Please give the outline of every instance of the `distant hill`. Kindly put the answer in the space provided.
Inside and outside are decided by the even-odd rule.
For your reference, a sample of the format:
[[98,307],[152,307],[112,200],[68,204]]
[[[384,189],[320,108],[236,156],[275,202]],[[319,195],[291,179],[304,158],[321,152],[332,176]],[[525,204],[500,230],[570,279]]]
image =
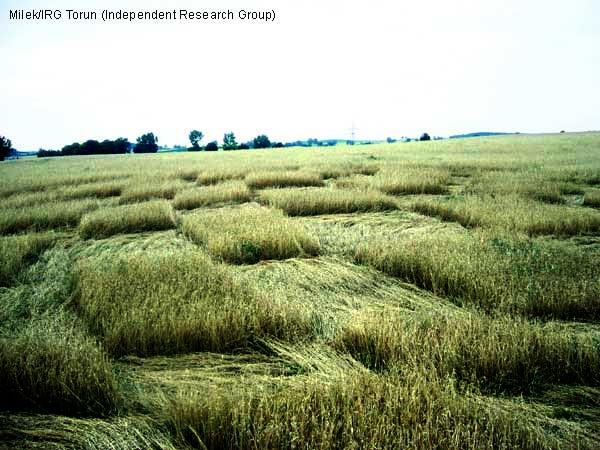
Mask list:
[[19,159],[25,157],[32,157],[37,155],[37,151],[13,151],[9,157],[8,156],[7,160],[14,159]]
[[463,134],[450,136],[450,139],[468,138],[475,137],[485,137],[489,136],[506,135],[513,134],[515,133],[497,132],[472,132],[474,133]]

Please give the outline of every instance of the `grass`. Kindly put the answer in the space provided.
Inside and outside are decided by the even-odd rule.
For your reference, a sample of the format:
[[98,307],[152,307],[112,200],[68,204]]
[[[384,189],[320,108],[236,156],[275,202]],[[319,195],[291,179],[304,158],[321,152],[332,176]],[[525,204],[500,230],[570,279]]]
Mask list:
[[396,276],[443,296],[454,298],[456,302],[473,304],[490,311],[503,311],[541,317],[595,319],[600,317],[600,285],[597,275],[598,256],[583,254],[559,242],[533,240],[482,232],[473,235],[463,232],[450,231],[431,235],[414,236],[409,234],[403,239],[396,239],[393,244],[385,237],[365,242],[357,249],[355,257],[358,262],[368,264],[391,275]]
[[0,254],[0,423],[0,445],[12,448],[307,448],[538,449],[600,447],[600,349],[599,214],[593,199],[600,183],[598,153],[600,134],[566,134],[553,136],[512,136],[425,142],[229,152],[162,152],[158,154],[23,159],[0,163],[0,235]]
[[175,219],[171,206],[165,201],[152,201],[143,203],[103,209],[97,211],[93,213],[88,214],[82,218],[79,228],[79,232],[82,237],[86,239],[92,238],[99,239],[122,233],[133,233],[147,231],[156,231],[169,229],[175,227]]
[[361,190],[368,190],[370,186],[371,182],[371,177],[364,175],[349,175],[351,176],[342,177],[335,179],[332,184],[336,188],[340,189]]
[[133,185],[134,186],[124,188],[123,192],[118,200],[122,204],[136,203],[143,202],[155,199],[164,199],[169,200],[173,199],[178,191],[182,187],[182,183],[174,182],[160,184],[152,183],[141,183]]
[[110,362],[95,342],[76,328],[70,319],[53,319],[35,318],[15,334],[0,337],[0,382],[4,388],[0,405],[2,409],[42,411],[63,414],[105,416],[115,412],[120,399],[120,395]]
[[[416,212],[429,216],[438,218],[444,221],[456,222],[466,227],[476,227],[486,225],[486,217],[496,209],[475,197],[470,196],[465,198],[452,198],[441,200],[422,199],[416,201],[411,205],[411,209]],[[489,220],[487,223],[496,223]],[[481,210],[487,208],[485,211]]]
[[110,183],[86,184],[77,186],[73,186],[61,192],[62,197],[65,199],[79,199],[91,197],[94,198],[104,198],[120,196],[123,189],[123,184],[118,182],[112,182]]
[[372,163],[358,163],[350,164],[344,161],[340,161],[335,164],[330,164],[321,169],[320,170],[320,175],[325,179],[334,179],[356,175],[372,176],[379,171],[379,166]]
[[[29,161],[27,164],[29,170],[27,175],[8,178],[6,186],[0,189],[0,198],[6,198],[17,194],[37,192],[43,192],[51,189],[78,186],[92,183],[96,183],[126,178],[127,175],[113,171],[111,174],[100,173],[83,175],[79,173],[72,175],[65,175],[63,171],[59,168],[54,171],[45,166],[35,167],[34,161]],[[89,166],[79,167],[77,163],[72,163],[71,165],[83,170],[89,170]]]
[[192,241],[205,247],[211,255],[223,261],[235,264],[252,264],[261,260],[276,259],[284,259],[296,257],[318,255],[320,247],[318,240],[309,234],[303,225],[298,222],[283,216],[280,212],[261,207],[248,207],[213,211],[185,217],[183,221],[182,230]]
[[[62,245],[58,245],[43,252],[38,261],[31,265],[19,275],[18,283],[8,288],[0,289],[0,335],[13,335],[27,327],[30,322],[37,318],[52,319],[56,316],[65,317],[65,306],[69,299],[72,291],[72,281],[71,270],[73,259]],[[60,327],[54,327],[54,331],[60,331]]]
[[48,203],[72,200],[103,199],[118,196],[122,193],[123,186],[120,182],[115,181],[110,183],[98,183],[78,185],[72,185],[62,188],[29,192],[26,191],[12,196],[2,201],[0,205],[1,209],[12,209],[36,206],[40,206]]
[[582,189],[572,182],[553,180],[552,177],[542,171],[533,169],[535,170],[515,171],[497,171],[481,172],[472,181],[467,190],[468,192],[483,195],[505,195],[516,194],[523,197],[547,203],[556,204],[565,203],[565,195],[581,195],[584,193]]
[[197,184],[202,185],[209,185],[221,183],[226,181],[243,179],[247,173],[247,169],[243,168],[228,168],[220,168],[216,170],[207,170],[199,171],[196,177]]
[[[20,284],[10,289],[0,289],[0,382],[3,388],[3,394],[0,399],[0,409],[4,411],[20,411],[87,416],[106,416],[114,414],[120,406],[122,396],[111,363],[97,341],[84,332],[79,321],[70,311],[67,305],[72,292],[71,257],[64,249],[54,248],[45,252],[38,261],[20,275]],[[27,247],[33,243],[46,247],[53,236],[34,235],[8,239],[19,239],[18,245]]]
[[507,317],[493,318],[478,314],[455,315],[442,314],[438,312],[382,314],[370,312],[352,319],[336,340],[336,346],[348,352],[368,367],[378,370],[409,372],[424,366],[428,373],[436,373],[441,377],[453,376],[466,383],[475,384],[486,391],[506,393],[527,393],[555,383],[598,385],[600,381],[600,344],[589,334],[567,333],[563,328],[527,322],[523,320]]
[[0,287],[5,286],[9,286],[18,280],[22,273],[30,264],[34,263],[43,252],[54,244],[56,236],[52,234],[27,234],[27,235],[4,237],[0,237]]
[[0,422],[4,425],[0,431],[0,440],[6,448],[19,448],[36,449],[49,448],[59,450],[79,449],[84,450],[115,449],[148,449],[177,450],[181,446],[176,446],[168,432],[162,429],[150,418],[142,416],[136,416],[105,418],[81,418],[44,414],[13,414],[0,414]]
[[261,192],[260,200],[273,207],[281,209],[291,216],[303,216],[325,214],[376,211],[390,210],[397,208],[394,199],[378,192],[374,191],[363,192],[359,191],[347,191],[339,189],[325,188],[299,190],[295,189],[285,189],[269,190]]
[[272,171],[252,172],[246,176],[245,181],[248,186],[253,189],[277,188],[292,187],[303,187],[314,186],[318,187],[324,185],[322,178],[318,173],[307,171],[280,171],[270,170]]
[[585,194],[584,198],[583,205],[596,208],[600,208],[600,192],[596,191],[592,192],[589,192]]
[[25,232],[36,232],[48,230],[64,230],[77,226],[81,218],[90,211],[97,209],[100,205],[98,201],[94,200],[78,200],[76,201],[57,201],[49,202],[43,205],[24,209],[23,208],[5,209],[0,215],[0,235],[14,234]]
[[600,231],[600,213],[576,207],[563,207],[556,205],[543,204],[517,195],[496,196],[482,196],[466,195],[468,196],[431,200],[416,200],[411,207],[414,211],[444,220],[457,222],[466,227],[472,227],[481,226],[500,229],[512,232],[524,232],[532,236],[543,235],[572,236]]
[[175,398],[169,408],[170,422],[183,441],[197,448],[217,449],[226,448],[246,449],[255,448],[275,449],[282,448],[338,449],[353,448],[477,449],[510,448],[534,449],[548,447],[568,447],[576,443],[584,447],[592,446],[571,432],[565,423],[555,422],[556,436],[550,436],[536,420],[537,415],[528,410],[468,393],[460,393],[451,380],[440,379],[418,372],[402,377],[386,377],[357,373],[350,373],[338,380],[324,380],[318,377],[305,380],[271,393],[262,389],[248,390],[240,394],[225,393],[219,396],[209,393],[184,392]]
[[178,168],[176,172],[175,177],[184,181],[191,182],[197,179],[199,172],[200,174],[200,169],[197,167],[188,167],[186,168]]
[[203,206],[207,206],[222,203],[242,203],[250,201],[251,195],[250,191],[246,185],[241,181],[229,181],[215,185],[186,190],[177,194],[172,203],[174,208],[178,210],[192,210]]
[[117,356],[132,354],[141,355],[171,354],[194,351],[216,351],[223,352],[238,351],[258,345],[257,339],[268,337],[290,339],[308,335],[312,327],[301,312],[285,306],[275,304],[255,292],[240,285],[223,266],[213,263],[207,255],[197,251],[184,251],[176,253],[142,253],[123,256],[85,259],[76,266],[76,308],[93,333],[99,336],[108,352]]
[[60,196],[58,192],[54,191],[39,191],[37,192],[25,192],[16,194],[8,198],[4,199],[0,203],[0,209],[5,210],[16,209],[37,206],[42,204],[59,200]]
[[448,193],[447,185],[450,181],[450,174],[448,170],[438,169],[419,168],[417,167],[402,166],[398,167],[383,168],[372,180],[372,187],[381,191],[386,194],[394,195],[411,194],[444,194]]
[[600,169],[593,166],[587,167],[583,167],[579,165],[569,167],[556,170],[552,175],[552,179],[555,181],[560,181],[569,183],[573,183],[589,185],[591,186],[600,184]]

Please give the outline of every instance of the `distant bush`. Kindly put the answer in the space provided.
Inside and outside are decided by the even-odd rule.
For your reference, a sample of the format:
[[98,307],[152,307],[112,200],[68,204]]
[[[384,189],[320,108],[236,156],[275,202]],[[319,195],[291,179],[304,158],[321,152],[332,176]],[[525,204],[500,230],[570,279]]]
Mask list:
[[61,151],[53,150],[51,150],[39,149],[36,155],[38,158],[43,157],[55,157],[62,156],[62,155]]
[[151,131],[137,138],[137,142],[133,150],[135,154],[136,153],[156,153],[158,150],[158,144],[157,146],[158,139]]
[[[94,140],[85,141],[83,144],[75,143],[63,147],[60,152],[60,156],[84,155],[107,154],[124,154],[129,151],[130,143],[126,138],[119,138],[115,140],[105,140],[101,142]],[[41,149],[38,153],[38,157],[49,156],[57,156],[59,155],[45,154],[40,155]]]
[[270,148],[271,147],[271,143],[269,139],[266,135],[260,135],[255,138],[254,138],[252,146],[256,149]]
[[81,153],[81,144],[80,144],[76,142],[74,143],[69,145],[65,145],[62,149],[61,151],[61,155],[66,156],[76,155],[80,155]]
[[205,147],[205,151],[218,151],[219,148],[218,145],[217,141],[211,141],[213,142],[209,142]]
[[12,141],[4,136],[0,136],[0,161],[2,161],[11,154],[13,150],[12,147]]
[[431,138],[428,133],[423,133],[419,139],[419,141],[430,141],[431,139]]

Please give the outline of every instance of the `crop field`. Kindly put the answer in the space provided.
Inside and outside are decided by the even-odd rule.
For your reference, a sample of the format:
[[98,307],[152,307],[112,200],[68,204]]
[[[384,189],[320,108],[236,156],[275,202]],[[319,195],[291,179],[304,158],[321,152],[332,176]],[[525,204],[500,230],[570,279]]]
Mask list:
[[373,145],[140,155],[41,158],[0,162],[0,448],[155,449],[588,449],[600,448],[600,133],[483,138]]

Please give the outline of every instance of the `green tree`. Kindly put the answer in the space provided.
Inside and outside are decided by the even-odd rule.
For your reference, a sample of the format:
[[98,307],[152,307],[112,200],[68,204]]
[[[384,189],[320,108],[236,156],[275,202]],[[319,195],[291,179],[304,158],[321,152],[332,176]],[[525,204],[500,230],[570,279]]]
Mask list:
[[96,140],[88,140],[81,144],[80,150],[82,155],[89,155],[102,154],[102,149],[101,151],[102,145]]
[[72,143],[74,144],[67,145],[63,147],[61,151],[61,155],[66,156],[77,155],[81,154],[81,145],[78,143]]
[[158,150],[158,144],[157,146],[158,139],[151,131],[137,138],[136,142],[137,142],[134,148],[134,153],[156,153]]
[[269,139],[266,135],[260,135],[253,139],[253,148],[258,149],[265,148],[269,148],[271,147],[271,143]]
[[113,143],[113,152],[118,154],[123,153],[129,153],[130,143],[127,138],[117,138]]
[[235,136],[233,132],[229,132],[231,133],[225,133],[223,139],[223,150],[235,150],[239,147],[236,141]]
[[430,141],[431,139],[431,138],[428,133],[423,133],[421,137],[418,139],[421,141]]
[[12,143],[10,139],[9,139],[4,136],[0,136],[0,161],[4,161],[5,158],[11,155],[12,151],[13,151],[12,147]]
[[202,139],[203,139],[204,135],[201,131],[196,130],[192,130],[189,134],[189,139],[193,148],[199,150],[199,144]]

